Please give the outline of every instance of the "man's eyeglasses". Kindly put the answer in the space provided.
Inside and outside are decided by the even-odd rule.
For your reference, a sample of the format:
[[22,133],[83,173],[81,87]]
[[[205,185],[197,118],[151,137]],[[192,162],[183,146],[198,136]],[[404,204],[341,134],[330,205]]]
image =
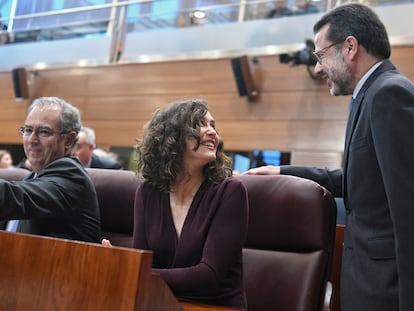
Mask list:
[[[27,137],[31,136],[32,133],[35,133],[35,135],[42,138],[46,138],[52,136],[56,134],[53,130],[47,127],[39,127],[35,129],[31,127],[27,126],[23,127],[21,127],[18,129],[20,136]],[[63,131],[58,134],[62,135],[66,135],[68,133],[64,131]]]
[[325,53],[331,48],[334,46],[339,44],[342,43],[342,40],[338,42],[335,42],[331,44],[326,47],[321,49],[318,51],[314,51],[313,54],[318,63],[322,65],[322,58]]

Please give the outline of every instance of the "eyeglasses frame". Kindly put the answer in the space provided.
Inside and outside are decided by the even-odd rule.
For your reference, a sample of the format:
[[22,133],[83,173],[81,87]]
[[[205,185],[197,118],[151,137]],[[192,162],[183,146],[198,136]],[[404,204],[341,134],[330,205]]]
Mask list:
[[321,66],[322,64],[322,58],[325,53],[331,48],[338,44],[343,43],[343,40],[342,40],[338,42],[335,42],[323,48],[318,51],[316,51],[312,52],[312,53],[316,60]]
[[29,127],[21,126],[23,127],[19,127],[18,131],[20,136],[25,137],[29,137],[34,133],[37,137],[42,138],[46,138],[56,135],[54,134],[59,134],[60,136],[64,136],[70,133],[70,131],[62,131],[59,133],[56,132],[51,129],[49,130],[51,130],[50,134],[46,135],[47,136],[41,135],[39,135],[39,129],[50,129],[47,127],[38,127],[35,129],[32,128],[32,133],[29,134],[31,135],[27,135],[25,132],[26,128],[28,128]]

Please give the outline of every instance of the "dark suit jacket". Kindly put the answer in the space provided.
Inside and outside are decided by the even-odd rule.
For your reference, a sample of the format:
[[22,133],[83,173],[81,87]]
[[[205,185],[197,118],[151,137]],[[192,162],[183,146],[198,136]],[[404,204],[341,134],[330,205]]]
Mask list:
[[122,165],[118,162],[98,156],[94,154],[92,156],[91,163],[90,167],[93,168],[113,169],[123,169]]
[[34,178],[34,173],[29,174],[27,178],[21,181],[10,182],[0,179],[0,219],[20,219],[18,231],[25,233],[69,239],[100,243],[101,237],[100,215],[96,191],[91,179],[77,159],[66,157],[54,161],[48,165]]
[[300,176],[312,179],[323,185],[336,195],[343,195],[347,212],[341,280],[341,302],[343,311],[403,311],[414,310],[414,161],[412,157],[414,153],[414,84],[398,72],[389,60],[385,60],[368,79],[357,96],[349,117],[346,134],[343,170],[330,171],[323,169],[300,167],[281,167],[281,173]]

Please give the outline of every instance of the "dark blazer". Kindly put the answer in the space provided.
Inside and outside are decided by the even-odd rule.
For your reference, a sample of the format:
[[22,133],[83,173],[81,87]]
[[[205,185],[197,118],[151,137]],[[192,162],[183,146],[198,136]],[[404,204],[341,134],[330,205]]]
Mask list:
[[414,84],[397,71],[389,60],[385,60],[366,81],[356,98],[348,120],[345,143],[343,170],[328,171],[324,169],[301,167],[281,167],[281,173],[295,175],[313,179],[327,188],[336,195],[343,195],[346,209],[346,225],[341,280],[341,302],[343,311],[406,311],[414,309],[414,161],[412,157],[414,153]]
[[98,243],[101,241],[100,215],[96,191],[90,177],[77,159],[66,157],[52,162],[39,172],[35,179],[34,173],[30,173],[24,180],[11,182],[0,179],[0,219],[20,219],[18,231],[25,233]]
[[102,157],[97,156],[96,154],[92,154],[91,164],[90,167],[93,168],[113,169],[123,169],[122,165],[119,162],[115,161]]

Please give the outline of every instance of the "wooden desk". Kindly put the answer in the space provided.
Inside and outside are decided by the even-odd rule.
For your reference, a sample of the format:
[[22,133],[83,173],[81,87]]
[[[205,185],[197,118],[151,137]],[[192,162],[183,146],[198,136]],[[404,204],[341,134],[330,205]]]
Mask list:
[[115,247],[110,248],[95,244],[0,231],[0,310],[29,310],[50,311],[79,310],[86,311],[90,310],[111,311],[149,310],[154,311],[182,311],[182,307],[163,280],[157,275],[152,275],[152,252]]
[[192,304],[184,302],[181,302],[182,308],[183,306],[183,311],[241,311],[237,309],[223,307],[215,306],[202,305]]
[[192,304],[185,302],[179,302],[159,275],[152,274],[152,252],[118,247],[104,247],[98,244],[81,242],[0,231],[0,310],[28,310],[51,311],[77,310],[124,311],[136,310],[143,311],[237,311],[229,308]]

